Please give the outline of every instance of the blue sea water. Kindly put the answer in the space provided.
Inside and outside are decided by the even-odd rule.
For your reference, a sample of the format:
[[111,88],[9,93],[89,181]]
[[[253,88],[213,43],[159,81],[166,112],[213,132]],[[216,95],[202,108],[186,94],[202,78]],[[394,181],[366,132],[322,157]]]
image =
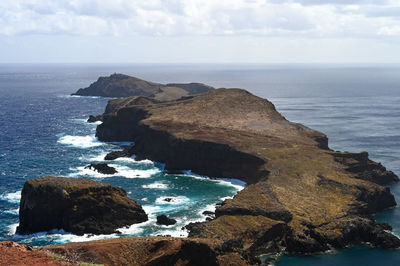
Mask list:
[[[156,82],[201,82],[217,87],[236,87],[245,88],[259,96],[270,99],[287,119],[304,124],[327,134],[330,140],[330,147],[336,150],[356,152],[368,150],[371,158],[382,163],[391,170],[400,175],[400,67],[392,66],[266,65],[0,65],[0,240],[11,239],[36,245],[82,241],[115,236],[76,236],[63,232],[44,233],[25,237],[14,235],[18,219],[18,206],[21,188],[26,180],[45,175],[68,176],[72,177],[83,176],[122,187],[127,191],[129,196],[141,203],[150,215],[150,221],[123,229],[123,235],[147,236],[152,235],[164,235],[183,236],[187,233],[180,228],[186,223],[206,219],[201,213],[205,210],[211,210],[224,198],[233,196],[242,186],[221,180],[212,180],[186,172],[181,175],[166,175],[162,165],[148,160],[138,162],[133,158],[120,159],[111,163],[120,173],[108,177],[82,167],[93,162],[101,162],[104,155],[111,150],[119,149],[127,143],[101,143],[94,138],[95,125],[84,122],[89,114],[102,114],[108,99],[93,97],[72,97],[68,95],[79,88],[87,86],[101,75],[108,75],[115,72],[125,73]],[[326,254],[307,256],[281,256],[277,265],[393,265],[400,265],[400,251],[388,251],[359,246]],[[377,214],[376,219],[390,223],[394,228],[394,233],[400,235],[400,212],[397,207]],[[178,220],[178,225],[171,227],[155,225],[155,215],[165,213]],[[400,203],[400,185],[395,185],[390,188]],[[163,197],[171,197],[175,200],[169,204],[163,201]]]

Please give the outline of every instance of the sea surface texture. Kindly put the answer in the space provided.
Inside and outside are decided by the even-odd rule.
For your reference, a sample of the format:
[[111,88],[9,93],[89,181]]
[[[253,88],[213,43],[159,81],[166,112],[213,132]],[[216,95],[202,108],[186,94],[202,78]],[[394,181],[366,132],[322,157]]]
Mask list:
[[[368,151],[372,159],[383,163],[389,169],[400,175],[400,66],[362,66],[290,65],[62,65],[0,65],[0,240],[13,240],[36,245],[42,245],[80,241],[85,241],[118,236],[114,235],[88,236],[76,236],[62,231],[44,232],[27,236],[14,235],[18,221],[18,209],[21,189],[26,180],[46,175],[78,177],[87,177],[124,188],[132,198],[142,204],[150,219],[144,223],[121,229],[123,236],[152,236],[159,235],[186,236],[187,232],[181,228],[189,222],[206,220],[203,211],[215,209],[215,204],[235,194],[245,185],[240,181],[214,180],[192,174],[189,169],[178,175],[164,173],[162,164],[148,160],[138,161],[133,158],[121,158],[108,163],[119,171],[116,175],[107,176],[84,168],[87,164],[103,162],[104,154],[130,143],[102,143],[94,137],[96,124],[85,123],[89,114],[97,115],[103,112],[108,99],[93,97],[70,97],[70,93],[87,86],[101,75],[106,76],[115,72],[122,73],[161,83],[176,82],[202,82],[215,87],[235,87],[244,88],[257,95],[271,100],[287,119],[304,124],[328,135],[331,149],[354,152]],[[359,246],[314,256],[281,256],[276,265],[400,265],[400,251],[388,251]],[[391,223],[395,234],[400,236],[400,212],[399,207],[376,214],[378,221]],[[155,221],[158,214],[166,214],[179,222],[173,226],[156,225]],[[400,203],[400,185],[395,185],[390,188]],[[169,203],[165,198],[173,198]]]

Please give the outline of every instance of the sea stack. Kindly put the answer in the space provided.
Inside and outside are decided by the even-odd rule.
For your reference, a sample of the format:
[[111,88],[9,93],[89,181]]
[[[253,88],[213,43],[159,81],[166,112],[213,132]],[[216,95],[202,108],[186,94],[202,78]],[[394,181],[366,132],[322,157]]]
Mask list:
[[107,234],[116,233],[118,228],[146,221],[148,218],[140,205],[128,197],[123,189],[91,180],[86,178],[71,178],[46,176],[30,180],[25,183],[22,192],[19,215],[20,222],[17,228],[17,234],[28,234],[56,229],[62,229],[65,231],[80,235],[85,233],[100,234]]

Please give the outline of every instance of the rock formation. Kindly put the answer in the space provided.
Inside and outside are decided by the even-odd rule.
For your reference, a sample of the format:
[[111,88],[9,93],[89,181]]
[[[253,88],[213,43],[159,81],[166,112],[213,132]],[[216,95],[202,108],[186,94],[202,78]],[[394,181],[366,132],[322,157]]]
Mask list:
[[168,217],[165,215],[160,215],[158,216],[157,217],[157,224],[165,225],[169,226],[167,225],[172,225],[176,223],[177,221],[174,219],[172,219]]
[[25,183],[22,191],[19,215],[20,221],[19,225],[17,229],[17,234],[28,234],[56,229],[61,229],[76,234],[81,235],[85,233],[102,234],[108,234],[115,233],[117,229],[129,225],[146,221],[148,219],[146,214],[140,205],[128,197],[123,189],[106,184],[101,183],[85,178],[74,178],[52,177],[48,176],[30,180]]
[[[189,95],[203,93],[213,89],[212,87],[200,83],[178,84],[180,83],[166,84],[167,85],[147,81],[126,75],[120,74],[113,74],[108,77],[101,77],[87,88],[82,88],[72,95],[89,96],[116,97],[146,96],[157,101],[165,101],[177,99]],[[138,98],[137,101],[146,101],[146,98]]]
[[102,121],[102,115],[98,115],[96,116],[90,115],[87,121],[89,123],[93,123],[98,121]]
[[92,169],[100,173],[110,175],[117,173],[117,170],[113,167],[111,167],[104,163],[96,164],[95,165],[94,163],[84,167],[86,168],[84,169]]
[[224,242],[222,250],[226,253],[235,252],[250,260],[260,254],[277,252],[283,247],[290,253],[308,253],[324,251],[332,247],[340,247],[365,242],[384,248],[400,247],[400,240],[386,230],[390,227],[375,222],[372,213],[397,205],[389,189],[383,186],[398,181],[397,177],[380,164],[370,161],[366,153],[357,154],[332,151],[328,147],[328,139],[324,134],[287,120],[276,111],[272,103],[240,89],[217,89],[197,96],[170,102],[147,105],[128,104],[114,107],[112,112],[104,114],[104,122],[97,127],[96,137],[105,141],[134,141],[135,145],[125,151],[130,155],[135,154],[138,159],[151,159],[165,164],[166,170],[176,171],[188,168],[199,174],[214,177],[236,178],[247,182],[248,186],[216,209],[215,220],[189,225],[190,237],[213,238]]

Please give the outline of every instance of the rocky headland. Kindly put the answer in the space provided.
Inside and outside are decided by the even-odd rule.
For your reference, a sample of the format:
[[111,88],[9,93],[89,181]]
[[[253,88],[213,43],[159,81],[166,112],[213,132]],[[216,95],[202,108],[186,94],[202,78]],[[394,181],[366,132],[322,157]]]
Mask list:
[[400,240],[389,232],[391,226],[377,223],[372,216],[377,211],[396,206],[396,202],[387,185],[398,181],[398,177],[383,166],[370,160],[367,153],[346,153],[329,150],[327,137],[322,133],[289,121],[279,114],[272,103],[240,89],[217,89],[200,95],[168,102],[144,105],[124,104],[119,108],[114,104],[112,112],[106,112],[103,116],[103,124],[98,126],[96,135],[102,141],[134,141],[135,145],[120,154],[135,154],[138,159],[149,159],[164,163],[167,170],[175,171],[189,169],[198,174],[214,177],[237,178],[249,184],[232,199],[227,200],[216,209],[214,220],[188,225],[190,237],[210,238],[224,241],[227,249],[245,256],[277,252],[283,249],[292,253],[311,253],[325,251],[332,247],[341,248],[350,245],[365,243],[384,248],[400,248]]
[[52,177],[48,176],[34,179],[27,181],[24,186],[22,191],[19,215],[20,222],[17,228],[17,234],[29,234],[39,232],[44,232],[55,229],[62,229],[65,231],[80,235],[85,233],[100,234],[107,234],[116,233],[118,228],[146,221],[148,218],[140,205],[128,197],[123,189],[106,184],[101,183],[85,178],[74,178]]

